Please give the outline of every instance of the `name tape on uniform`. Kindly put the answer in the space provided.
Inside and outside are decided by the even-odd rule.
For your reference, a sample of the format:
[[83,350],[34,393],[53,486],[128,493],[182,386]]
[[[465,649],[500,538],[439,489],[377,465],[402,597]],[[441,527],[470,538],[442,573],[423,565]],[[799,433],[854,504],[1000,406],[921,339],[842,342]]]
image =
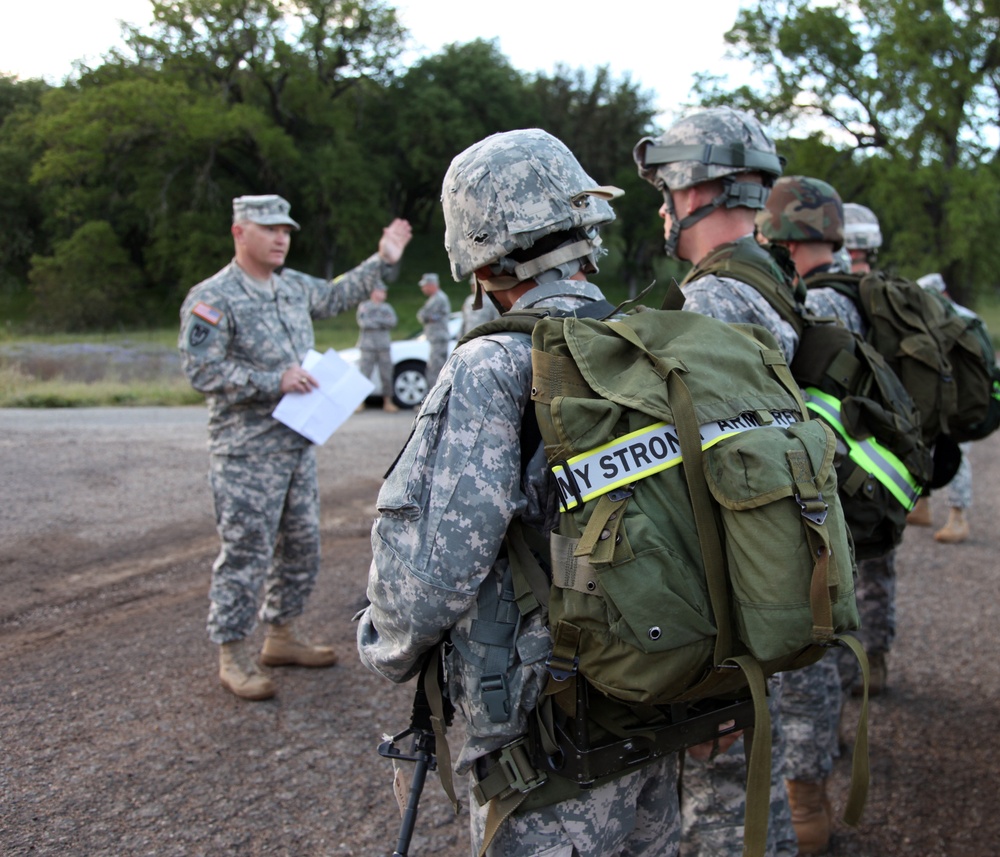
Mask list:
[[[617,488],[630,484],[679,464],[682,459],[680,443],[675,425],[661,422],[621,437],[551,467],[560,495],[560,511],[567,511]],[[725,438],[745,431],[769,426],[786,427],[800,420],[794,411],[769,411],[774,421],[766,422],[753,412],[746,412],[733,419],[704,423],[699,429],[702,449],[707,449]]]

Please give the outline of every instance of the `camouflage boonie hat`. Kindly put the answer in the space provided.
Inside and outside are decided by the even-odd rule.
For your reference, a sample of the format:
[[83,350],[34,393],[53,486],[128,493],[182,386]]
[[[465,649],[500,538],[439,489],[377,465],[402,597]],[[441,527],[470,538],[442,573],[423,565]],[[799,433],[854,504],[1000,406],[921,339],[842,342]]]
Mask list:
[[843,218],[843,206],[840,196],[830,184],[818,179],[802,176],[782,177],[776,182],[766,203],[766,208],[756,215],[756,224],[759,232],[770,241],[826,242],[832,244],[835,252],[841,249],[844,241]]
[[498,262],[514,250],[531,248],[540,238],[550,234],[579,228],[586,230],[613,221],[615,216],[608,201],[623,193],[619,188],[598,185],[584,170],[570,150],[558,139],[539,129],[524,129],[491,135],[470,147],[454,158],[446,173],[442,188],[442,205],[445,223],[445,245],[454,279],[462,281],[480,267]]
[[297,230],[301,228],[299,224],[289,216],[290,208],[290,203],[279,195],[272,194],[268,195],[244,196],[233,198],[233,224],[246,221],[264,225],[288,225]]
[[439,285],[439,276],[435,273],[424,273],[420,279],[418,286],[431,285]]
[[844,244],[850,249],[874,251],[882,246],[882,237],[878,219],[872,210],[863,205],[855,203],[844,203]]
[[[718,107],[698,111],[681,118],[659,137],[645,137],[636,144],[632,153],[640,175],[659,189],[677,190],[732,175],[759,172],[765,176],[765,187],[782,172],[782,161],[777,155],[775,146],[759,121],[751,114],[728,107]],[[746,207],[763,208],[762,198],[760,203]]]

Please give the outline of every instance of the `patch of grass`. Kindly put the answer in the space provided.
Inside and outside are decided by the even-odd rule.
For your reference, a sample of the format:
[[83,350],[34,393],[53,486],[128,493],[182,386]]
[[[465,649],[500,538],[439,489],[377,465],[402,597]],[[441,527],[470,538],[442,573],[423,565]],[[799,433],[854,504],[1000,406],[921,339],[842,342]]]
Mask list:
[[0,407],[17,408],[55,408],[121,406],[173,406],[199,404],[204,401],[203,395],[192,389],[184,377],[126,381],[109,379],[92,382],[69,381],[62,378],[39,380],[23,373],[17,367],[7,366],[0,369]]

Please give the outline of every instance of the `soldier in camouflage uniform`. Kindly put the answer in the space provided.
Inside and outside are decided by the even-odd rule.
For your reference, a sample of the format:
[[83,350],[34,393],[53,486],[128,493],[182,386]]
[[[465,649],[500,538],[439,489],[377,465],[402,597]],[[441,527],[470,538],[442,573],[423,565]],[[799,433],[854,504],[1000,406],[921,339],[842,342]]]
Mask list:
[[882,238],[879,221],[873,211],[864,205],[849,202],[843,204],[844,218],[844,244],[850,254],[851,262],[851,273],[862,274],[870,272],[877,259],[878,251],[882,244]]
[[[395,412],[399,410],[393,401],[393,368],[391,356],[391,332],[398,323],[397,315],[391,305],[386,302],[386,290],[383,284],[372,289],[369,300],[364,301],[357,307],[356,318],[359,328],[358,348],[361,355],[359,370],[365,377],[369,377],[374,367],[378,366],[383,396],[383,410],[387,412]],[[364,402],[358,408],[364,410]]]
[[[760,324],[775,336],[790,364],[798,343],[796,332],[754,287],[734,278],[705,272],[698,267],[710,259],[736,255],[755,258],[781,287],[792,288],[788,276],[754,240],[754,211],[763,208],[773,181],[782,171],[773,143],[753,116],[730,108],[712,108],[684,116],[658,138],[642,138],[632,152],[641,176],[664,194],[659,216],[664,219],[665,249],[669,256],[695,263],[682,284],[686,309],[725,321]],[[720,741],[720,752],[707,756],[700,747],[688,751],[684,766],[682,800],[683,854],[741,857],[743,848],[746,766],[742,737],[730,746],[731,737]],[[784,743],[779,706],[781,675],[768,680],[773,746],[770,818],[767,855],[794,855],[797,851],[783,775]]]
[[[839,751],[838,730],[842,698],[837,656],[832,652],[812,666],[785,674],[781,705],[787,748],[785,770],[793,820],[802,855],[826,852],[834,820],[825,785]],[[844,247],[843,206],[839,194],[831,185],[818,179],[795,176],[778,179],[764,209],[756,217],[758,233],[764,240],[785,246],[802,280],[842,271],[835,254]],[[862,317],[853,300],[832,288],[809,288],[806,299],[807,306],[816,316],[835,319],[863,338],[866,331]],[[858,568],[870,562],[880,568],[893,560],[892,556],[861,560]]]
[[267,699],[276,693],[272,680],[258,668],[248,639],[258,614],[268,628],[260,660],[266,665],[328,666],[337,660],[332,648],[307,643],[295,632],[293,621],[303,610],[319,569],[319,510],[315,450],[308,440],[270,416],[283,394],[306,394],[318,384],[300,363],[314,343],[312,320],[337,314],[361,301],[399,259],[411,235],[408,222],[397,220],[384,230],[377,253],[336,281],[327,281],[282,268],[296,222],[289,216],[289,203],[277,195],[241,196],[233,201],[234,260],[215,275],[192,288],[182,306],[179,345],[183,366],[194,388],[206,395],[209,417],[210,472],[221,550],[212,568],[208,630],[211,641],[220,645],[220,680],[230,692],[247,699]]
[[[368,593],[370,602],[357,631],[362,662],[391,681],[403,682],[412,677],[443,640],[448,693],[465,723],[466,741],[457,758],[457,771],[471,773],[472,785],[496,771],[501,749],[521,740],[548,674],[544,663],[552,641],[540,608],[523,617],[504,666],[505,707],[491,705],[482,687],[485,624],[478,605],[496,600],[509,566],[503,546],[508,527],[515,518],[547,539],[556,522],[555,490],[541,446],[522,449],[520,439],[525,408],[531,406],[531,339],[525,334],[502,332],[479,337],[456,349],[419,411],[413,434],[379,494]],[[534,129],[494,134],[455,157],[445,177],[442,198],[446,228],[445,242],[456,282],[475,274],[481,286],[502,310],[542,307],[573,311],[603,297],[585,277],[596,270],[600,226],[615,218],[607,201],[619,191],[596,186],[566,147],[546,132]],[[497,830],[485,852],[493,857],[666,856],[678,854],[677,755],[672,754],[574,797],[500,818],[470,798],[473,853]]]
[[424,273],[418,284],[427,299],[417,314],[418,320],[422,323],[425,335],[429,343],[430,351],[425,372],[428,388],[433,386],[448,356],[449,333],[448,322],[451,310],[449,299],[440,286],[438,275],[434,273]]
[[[958,470],[946,487],[946,498],[949,509],[949,517],[944,527],[935,532],[934,537],[936,541],[947,544],[959,543],[967,539],[970,533],[968,519],[964,516],[972,502],[972,471],[969,458],[972,445],[970,441],[959,443],[962,454],[962,460]],[[975,313],[971,310],[954,302],[948,293],[945,281],[939,273],[931,273],[918,278],[916,282],[922,287],[943,295],[950,300],[956,312],[962,315],[974,317]],[[915,513],[911,522],[924,526],[930,526],[932,522],[930,516],[929,497],[921,499],[925,507]]]

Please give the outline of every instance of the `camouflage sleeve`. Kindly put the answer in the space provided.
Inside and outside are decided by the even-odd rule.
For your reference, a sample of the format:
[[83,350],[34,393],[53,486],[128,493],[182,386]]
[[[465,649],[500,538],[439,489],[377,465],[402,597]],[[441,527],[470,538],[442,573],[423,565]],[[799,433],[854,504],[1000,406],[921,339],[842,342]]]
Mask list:
[[798,345],[798,337],[791,325],[782,319],[769,303],[753,286],[733,279],[707,275],[684,285],[684,310],[692,311],[729,323],[750,323],[760,325],[772,333],[780,346],[787,361],[791,362]]
[[807,308],[815,315],[822,318],[834,318],[854,333],[860,336],[865,336],[865,326],[860,312],[852,299],[832,288],[815,288],[808,291],[806,299]]
[[263,370],[230,358],[230,344],[233,334],[234,324],[223,297],[200,293],[189,295],[181,308],[181,330],[178,342],[183,369],[194,389],[206,394],[213,394],[219,402],[232,404],[255,400],[280,399],[281,372]]
[[310,298],[310,314],[315,319],[331,317],[350,309],[366,299],[375,285],[382,285],[382,275],[387,267],[376,253],[349,271],[329,281],[296,272],[286,271],[282,275],[287,277],[291,275],[306,287]]
[[368,597],[371,603],[363,615],[357,635],[360,658],[370,668],[396,683],[408,680],[418,668],[421,655],[438,642],[474,604],[480,585],[497,557],[509,522],[525,503],[520,488],[519,430],[528,387],[523,363],[530,359],[528,342],[519,361],[495,341],[481,340],[456,353],[422,406],[411,437],[377,498],[379,516],[372,530],[373,560],[369,574]]

